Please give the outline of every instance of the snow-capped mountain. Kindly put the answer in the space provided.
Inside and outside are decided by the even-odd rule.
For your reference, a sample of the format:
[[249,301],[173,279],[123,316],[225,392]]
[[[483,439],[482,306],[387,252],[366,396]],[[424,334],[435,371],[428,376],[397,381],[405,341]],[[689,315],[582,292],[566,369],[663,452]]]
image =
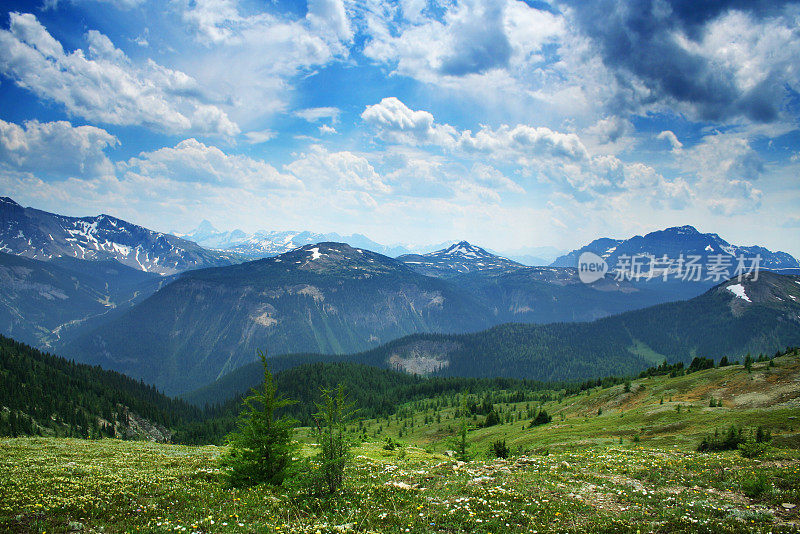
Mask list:
[[276,256],[303,246],[323,242],[341,242],[357,248],[362,248],[392,257],[408,253],[408,249],[402,246],[388,246],[380,244],[360,234],[342,235],[335,233],[317,233],[306,231],[260,231],[250,234],[246,233],[241,230],[225,231],[217,230],[208,220],[203,220],[197,228],[186,234],[176,234],[208,248],[230,251],[253,259]]
[[[760,269],[767,269],[779,272],[790,272],[800,267],[797,259],[785,252],[774,252],[759,246],[738,246],[730,244],[715,233],[701,233],[693,227],[687,226],[673,227],[624,240],[601,238],[593,241],[587,245],[558,258],[551,265],[555,267],[577,267],[579,256],[584,252],[592,252],[604,258],[612,270],[621,264],[620,259],[635,257],[647,257],[677,259],[682,255],[685,260],[694,255],[700,258],[697,263],[706,265],[720,255],[728,259],[734,270],[737,264],[737,259],[741,256],[748,259],[748,268],[756,255],[760,255]],[[644,271],[649,267],[644,263]]]
[[153,231],[108,215],[76,218],[50,213],[32,208],[24,208],[10,198],[0,196],[0,251],[45,261],[63,257],[70,257],[92,261],[115,260],[124,265],[143,271],[167,275],[198,268],[229,265],[240,261],[235,254],[207,250],[193,242],[171,235]]
[[430,276],[445,278],[472,272],[487,271],[509,271],[523,268],[523,265],[503,257],[492,254],[482,248],[472,245],[465,241],[461,241],[446,248],[438,251],[425,254],[411,254],[401,255],[397,259],[404,262],[417,272]]

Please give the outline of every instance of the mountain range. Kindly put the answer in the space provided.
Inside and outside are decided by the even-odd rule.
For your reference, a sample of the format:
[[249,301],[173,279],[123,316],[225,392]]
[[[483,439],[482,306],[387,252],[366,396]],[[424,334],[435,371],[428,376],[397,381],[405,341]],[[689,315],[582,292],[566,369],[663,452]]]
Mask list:
[[255,358],[257,348],[268,348],[273,353],[305,351],[340,353],[358,351],[413,332],[460,332],[477,330],[486,326],[485,310],[470,294],[439,279],[420,275],[401,262],[379,254],[340,243],[321,243],[306,246],[278,256],[227,267],[187,272],[130,311],[65,347],[64,353],[87,362],[99,364],[156,384],[169,392],[177,392],[208,382]]
[[[557,326],[553,323],[581,323],[701,295],[719,281],[704,279],[695,282],[618,280],[611,275],[586,285],[570,265],[584,251],[592,251],[612,262],[627,255],[698,255],[709,260],[714,255],[761,254],[763,267],[790,273],[798,261],[788,254],[757,247],[734,247],[714,234],[702,234],[690,226],[672,228],[625,240],[600,239],[559,259],[550,267],[529,267],[464,241],[430,252],[392,257],[362,247],[330,241],[303,245],[270,257],[246,262],[247,257],[267,254],[267,244],[237,252],[205,249],[192,241],[147,229],[107,215],[75,218],[22,207],[9,198],[0,201],[0,332],[82,361],[123,372],[173,393],[184,392],[210,382],[252,361],[258,348],[268,349],[271,354],[310,353],[342,356],[372,350],[407,335],[468,335],[509,322],[542,325],[543,340],[553,328],[575,333],[586,327],[599,339],[607,338],[588,327]],[[224,245],[243,236],[224,236],[205,223],[194,237]],[[288,232],[280,239],[285,249],[321,234]],[[570,358],[557,350],[560,372],[571,367]],[[623,346],[621,340],[607,355],[614,362]],[[486,343],[481,350],[501,354],[506,350]],[[455,359],[442,372],[464,369]],[[594,363],[584,369],[615,372]],[[782,296],[788,305],[796,295]],[[583,345],[594,346],[590,338]]]
[[[341,354],[366,350],[404,335],[425,332],[456,333],[473,332],[508,321],[543,322],[589,320],[662,302],[665,297],[656,292],[606,278],[590,285],[579,282],[576,269],[528,268],[501,259],[496,262],[509,268],[478,270],[461,275],[441,278],[421,274],[402,261],[342,243],[318,243],[273,257],[227,267],[188,271],[131,310],[62,347],[65,354],[89,363],[99,364],[151,382],[170,392],[181,392],[210,381],[254,359],[258,348],[269,348],[271,353],[310,352]],[[461,250],[472,248],[464,243]]]
[[213,249],[231,251],[251,259],[269,257],[284,253],[306,245],[324,242],[342,242],[354,247],[362,248],[390,256],[396,256],[410,252],[407,248],[401,245],[391,246],[382,245],[360,234],[342,235],[335,233],[317,233],[306,231],[258,231],[250,234],[237,229],[232,231],[218,231],[208,220],[203,220],[197,228],[186,234],[175,234],[195,242],[205,247]]
[[10,198],[0,196],[0,251],[43,261],[66,257],[95,261],[115,260],[121,264],[142,271],[168,275],[191,269],[227,265],[241,261],[235,254],[208,250],[193,242],[171,235],[153,231],[108,215],[78,218],[54,214],[32,208],[24,208]]
[[776,272],[794,272],[800,268],[799,261],[786,252],[773,252],[761,246],[740,246],[732,245],[714,233],[702,233],[692,226],[673,227],[626,239],[600,238],[555,260],[550,266],[557,267],[577,267],[580,255],[585,252],[591,252],[603,258],[612,270],[621,263],[621,259],[635,256],[660,258],[665,255],[671,259],[678,259],[682,254],[684,258],[697,255],[700,264],[708,264],[713,256],[722,255],[728,258],[732,265],[736,266],[736,260],[739,256],[750,259],[760,255],[760,268],[772,270]]

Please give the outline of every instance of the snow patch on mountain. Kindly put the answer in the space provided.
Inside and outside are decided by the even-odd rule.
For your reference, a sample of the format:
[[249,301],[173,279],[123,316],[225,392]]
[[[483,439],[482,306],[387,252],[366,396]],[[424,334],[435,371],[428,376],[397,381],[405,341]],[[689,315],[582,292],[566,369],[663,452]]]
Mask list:
[[748,302],[752,302],[746,293],[744,286],[741,284],[735,284],[727,287],[726,289],[733,293],[737,297]]

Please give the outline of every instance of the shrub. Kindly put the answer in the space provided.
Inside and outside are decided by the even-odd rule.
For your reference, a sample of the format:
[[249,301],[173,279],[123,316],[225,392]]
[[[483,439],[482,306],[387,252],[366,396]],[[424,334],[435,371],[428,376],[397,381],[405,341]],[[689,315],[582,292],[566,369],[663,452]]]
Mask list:
[[508,457],[510,452],[505,440],[498,440],[493,442],[490,449],[490,453],[494,455],[495,457],[504,459]]
[[747,442],[739,444],[738,448],[740,453],[742,457],[747,458],[754,458],[762,456],[769,449],[769,445],[767,443],[759,442]]
[[740,444],[745,442],[742,430],[732,425],[723,436],[716,429],[713,436],[704,437],[697,449],[698,452],[704,452],[730,450],[736,450]]
[[467,439],[468,427],[468,422],[466,414],[467,410],[466,397],[462,398],[462,408],[461,412],[462,414],[458,438],[453,442],[457,460],[466,462],[470,460],[469,446],[470,445]]
[[243,400],[243,409],[239,417],[238,429],[228,436],[229,450],[220,460],[222,467],[226,470],[229,483],[233,486],[251,486],[263,483],[278,485],[282,484],[287,474],[296,447],[291,440],[292,428],[298,423],[293,419],[283,416],[276,420],[274,416],[276,410],[294,403],[281,397],[277,394],[272,375],[268,368],[265,354],[259,350],[264,372],[264,382],[262,391],[253,389],[251,394]]
[[766,430],[761,426],[759,426],[756,431],[755,435],[755,439],[756,443],[765,443],[770,442],[772,438],[770,430]]
[[488,427],[496,425],[500,423],[500,419],[498,413],[492,408],[487,415],[484,421],[483,426]]
[[537,414],[535,418],[530,422],[529,428],[536,426],[542,425],[551,422],[552,418],[544,409],[540,409]]
[[754,499],[760,497],[769,490],[771,486],[764,474],[759,474],[752,477],[746,477],[741,480],[740,487],[743,493],[747,496]]

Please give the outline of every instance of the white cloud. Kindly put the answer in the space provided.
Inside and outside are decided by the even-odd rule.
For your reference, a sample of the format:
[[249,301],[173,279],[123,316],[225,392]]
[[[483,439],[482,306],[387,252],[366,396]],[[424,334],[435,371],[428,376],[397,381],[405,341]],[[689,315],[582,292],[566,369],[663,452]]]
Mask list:
[[755,187],[751,182],[758,180],[764,171],[764,162],[747,140],[736,135],[715,133],[704,137],[700,143],[688,149],[684,148],[677,163],[684,172],[692,174],[698,178],[696,186],[712,211],[729,216],[737,212],[751,211],[759,207],[762,195],[762,191]]
[[487,153],[494,157],[507,157],[516,156],[526,160],[542,156],[578,161],[588,159],[588,151],[577,134],[557,132],[545,127],[534,127],[526,125],[519,125],[513,126],[503,125],[495,129],[485,127],[473,134],[468,130],[461,133],[459,140],[459,147],[467,151],[474,151]]
[[369,37],[363,53],[377,62],[392,64],[398,73],[423,81],[448,85],[461,76],[487,75],[496,70],[508,70],[514,72],[541,60],[541,48],[565,31],[561,18],[546,11],[534,9],[514,0],[502,1],[465,0],[442,5],[444,15],[437,19],[424,12],[420,2],[403,2],[401,9],[393,9],[377,1],[368,4],[363,13],[364,31]]
[[601,144],[606,144],[615,142],[622,137],[634,131],[634,125],[628,120],[618,116],[610,116],[599,120],[591,127],[587,129],[587,133],[597,135]]
[[332,33],[337,41],[348,42],[352,40],[353,34],[348,16],[346,12],[344,4],[342,0],[308,0],[308,8],[307,19],[311,25],[321,29],[321,33]]
[[324,135],[329,135],[338,133],[337,132],[337,130],[333,127],[326,124],[323,124],[318,127],[320,133]]
[[312,185],[321,183],[341,190],[386,193],[391,192],[391,187],[387,185],[369,162],[363,157],[347,151],[331,152],[319,145],[311,145],[309,152],[300,155],[296,160],[284,167],[306,184]]
[[430,144],[442,146],[454,146],[457,133],[452,126],[435,124],[433,115],[426,111],[412,110],[395,97],[382,98],[380,103],[367,106],[361,117],[366,122],[377,128],[382,136],[391,141],[395,142],[413,144]]
[[316,123],[323,119],[329,119],[333,124],[337,123],[341,112],[340,108],[332,107],[317,107],[313,108],[308,108],[296,111],[294,115],[303,119],[311,123]]
[[243,188],[252,190],[273,189],[295,189],[302,188],[302,183],[292,175],[281,173],[268,163],[242,155],[230,155],[213,146],[208,146],[191,137],[181,142],[174,147],[165,147],[152,152],[147,152],[118,164],[119,171],[129,180],[137,176],[168,182],[186,182],[198,184]]
[[244,135],[248,142],[252,144],[258,144],[263,143],[275,138],[278,134],[274,130],[268,129],[263,129],[265,130],[246,132]]
[[676,153],[681,151],[683,144],[678,140],[677,136],[671,130],[666,130],[661,132],[657,135],[657,139],[661,140],[665,140],[671,145],[672,152]]
[[287,110],[295,85],[291,79],[304,74],[312,75],[316,69],[348,57],[351,36],[347,14],[339,0],[322,0],[312,2],[305,17],[292,19],[289,15],[268,13],[265,6],[246,5],[236,0],[175,0],[176,5],[186,26],[175,30],[189,32],[198,47],[176,60],[183,70],[191,73],[205,86],[232,104],[228,110],[232,117],[247,130],[263,127],[263,118]]
[[0,166],[23,172],[40,173],[58,177],[81,176],[93,177],[113,174],[114,166],[103,151],[107,148],[116,146],[119,142],[114,136],[102,129],[91,126],[83,126],[73,127],[69,122],[63,121],[41,123],[35,120],[26,122],[21,126],[0,120]]
[[122,51],[116,48],[106,36],[91,30],[86,34],[88,52],[79,49],[71,53],[65,52],[61,44],[53,38],[32,14],[10,13],[10,30],[0,30],[0,71],[21,86],[33,92],[41,98],[62,104],[70,114],[113,125],[142,125],[152,129],[172,133],[188,131],[234,135],[239,129],[221,109],[198,98],[201,91],[196,81],[182,72],[162,67],[151,60],[143,67],[135,66]]
[[507,177],[497,169],[488,165],[478,162],[472,165],[471,174],[478,184],[494,189],[496,191],[507,191],[515,193],[524,193],[524,189],[518,184]]
[[361,116],[363,120],[377,129],[380,135],[388,141],[409,144],[433,145],[453,150],[457,149],[469,153],[484,153],[493,158],[513,160],[518,158],[527,159],[543,156],[577,161],[588,158],[588,152],[578,136],[573,133],[561,133],[545,127],[534,127],[526,125],[502,125],[497,128],[483,127],[474,134],[469,130],[459,131],[449,125],[436,123],[432,114],[422,110],[412,110],[395,97],[387,97],[378,104],[368,106]]

